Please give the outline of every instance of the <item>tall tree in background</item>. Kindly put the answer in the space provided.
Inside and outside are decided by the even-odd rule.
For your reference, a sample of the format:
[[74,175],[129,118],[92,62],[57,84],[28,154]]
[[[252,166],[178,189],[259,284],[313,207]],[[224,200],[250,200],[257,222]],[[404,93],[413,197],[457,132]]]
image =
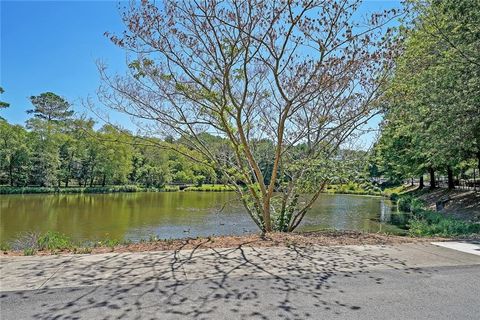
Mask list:
[[[427,1],[410,1],[414,18],[408,30],[403,53],[397,60],[395,75],[392,79],[386,101],[387,108],[382,137],[378,146],[387,155],[397,154],[397,159],[384,157],[384,163],[395,164],[409,169],[403,171],[404,176],[429,171],[432,189],[436,186],[435,172],[447,173],[448,179],[448,188],[454,188],[453,174],[463,161],[477,157],[480,166],[480,54],[480,1],[475,0],[445,1],[429,0]],[[408,137],[408,144],[401,143]]]
[[52,187],[60,184],[58,169],[60,168],[61,161],[60,160],[59,148],[62,140],[62,135],[60,135],[60,129],[56,123],[38,118],[28,120],[28,127],[31,132],[30,136],[32,148],[32,156],[31,160],[32,164],[32,169],[30,173],[30,184],[46,187]]
[[[5,108],[9,107],[9,103],[1,101],[0,102],[0,110],[1,108]],[[3,94],[4,92],[4,91],[3,87],[0,87],[0,94]]]
[[67,128],[67,123],[73,114],[70,103],[58,95],[48,91],[37,96],[31,96],[30,99],[34,109],[26,111],[35,117],[27,121],[27,127],[32,131],[31,139],[33,139],[32,160],[31,183],[42,186],[52,186],[56,185],[60,186],[61,181],[68,179],[62,173],[62,162],[65,162],[68,152],[65,145],[59,153],[61,145],[69,138],[65,133]]
[[27,184],[30,170],[30,150],[28,144],[28,133],[24,128],[18,125],[9,125],[6,121],[0,120],[0,176],[5,173],[8,183],[12,186],[22,186]]
[[34,107],[35,108],[26,112],[31,113],[37,118],[49,121],[63,121],[69,118],[73,115],[73,110],[69,110],[71,107],[70,103],[63,98],[54,93],[50,92],[46,92],[41,94],[37,96],[31,96],[30,99]]
[[[160,4],[144,1],[128,6],[123,17],[127,29],[122,36],[109,35],[114,43],[135,54],[129,63],[129,73],[123,77],[107,75],[105,66],[99,65],[104,84],[99,91],[99,97],[107,106],[142,120],[152,134],[175,135],[178,140],[202,157],[196,161],[207,162],[220,172],[235,186],[248,213],[262,231],[291,231],[297,227],[326,184],[336,174],[330,165],[340,145],[363,123],[371,117],[376,99],[382,94],[380,86],[386,75],[392,54],[385,27],[395,14],[394,10],[374,14],[368,19],[358,18],[357,10],[361,1],[265,1],[166,1]],[[204,139],[206,131],[225,138],[228,142],[229,153],[217,153]],[[257,141],[272,140],[273,153],[268,163],[256,157]],[[311,191],[310,197],[303,202],[297,199],[301,191]],[[177,144],[173,150],[184,153]],[[225,158],[225,154],[234,154],[233,158]]]

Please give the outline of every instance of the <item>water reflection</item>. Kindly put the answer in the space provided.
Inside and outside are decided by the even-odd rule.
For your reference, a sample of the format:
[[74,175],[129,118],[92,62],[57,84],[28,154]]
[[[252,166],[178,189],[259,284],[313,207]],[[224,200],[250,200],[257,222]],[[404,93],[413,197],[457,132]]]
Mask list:
[[[257,231],[256,227],[237,200],[234,193],[181,192],[171,193],[146,193],[43,195],[0,195],[0,241],[10,241],[23,232],[45,232],[49,230],[56,230],[78,240],[93,240],[108,237],[112,238],[138,240],[155,234],[162,238],[173,238],[251,233]],[[304,220],[300,230],[315,230],[328,228],[374,232],[379,231],[397,233],[402,230],[387,223],[391,212],[388,201],[381,198],[349,195],[325,195],[320,197]]]

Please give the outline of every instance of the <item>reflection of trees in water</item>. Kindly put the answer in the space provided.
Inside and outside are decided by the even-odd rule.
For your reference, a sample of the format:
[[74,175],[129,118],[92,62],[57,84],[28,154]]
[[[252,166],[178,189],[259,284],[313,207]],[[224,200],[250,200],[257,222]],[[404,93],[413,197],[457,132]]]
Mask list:
[[[2,197],[0,201],[2,212],[1,226],[3,239],[10,239],[19,233],[30,231],[43,232],[54,230],[61,232],[75,239],[88,240],[102,239],[106,237],[121,239],[125,237],[136,239],[154,234],[161,238],[188,237],[228,234],[238,234],[257,231],[233,193],[227,192],[164,192],[158,193],[79,194],[62,195],[16,195]],[[306,217],[301,230],[315,230],[319,228],[378,231],[381,206],[379,198],[348,195],[325,195],[320,197]]]

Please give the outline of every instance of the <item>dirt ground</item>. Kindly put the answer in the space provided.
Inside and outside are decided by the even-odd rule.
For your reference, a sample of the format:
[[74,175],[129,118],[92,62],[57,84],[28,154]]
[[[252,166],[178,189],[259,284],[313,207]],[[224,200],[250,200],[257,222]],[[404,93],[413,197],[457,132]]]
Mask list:
[[439,201],[448,199],[443,210],[441,211],[447,215],[453,216],[460,219],[476,222],[480,222],[480,192],[460,190],[437,189],[423,194],[419,198],[425,201],[430,209],[435,210],[436,208],[436,202]]
[[[352,245],[391,245],[403,243],[414,243],[441,240],[446,240],[443,238],[415,238],[375,233],[365,233],[350,231],[323,231],[319,232],[299,233],[269,233],[263,237],[258,234],[238,236],[224,236],[201,238],[193,238],[173,240],[163,240],[135,243],[124,245],[120,245],[113,247],[101,247],[93,248],[87,252],[82,249],[67,250],[54,252],[48,251],[42,251],[36,252],[36,255],[66,254],[77,253],[90,253],[94,254],[99,253],[115,252],[119,253],[124,252],[162,251],[169,250],[200,249],[214,248],[253,247],[305,247],[313,245],[329,246]],[[22,251],[5,251],[3,255],[14,256],[23,255]]]

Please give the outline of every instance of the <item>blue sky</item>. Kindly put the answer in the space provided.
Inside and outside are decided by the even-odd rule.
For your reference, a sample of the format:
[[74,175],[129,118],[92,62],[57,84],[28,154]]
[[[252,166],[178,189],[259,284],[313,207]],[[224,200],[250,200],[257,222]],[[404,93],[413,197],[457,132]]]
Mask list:
[[123,31],[117,1],[84,1],[80,2],[68,1],[5,1],[1,0],[1,61],[0,82],[5,91],[1,99],[10,103],[11,107],[1,113],[9,122],[22,123],[29,117],[24,111],[31,108],[28,97],[47,91],[51,91],[61,95],[72,101],[77,111],[84,111],[78,100],[94,93],[99,84],[99,78],[95,63],[99,59],[104,60],[115,69],[122,70],[125,64],[125,56],[123,51],[111,43],[104,35],[105,31]]
[[[123,26],[120,18],[119,1],[8,1],[0,0],[1,22],[0,75],[0,84],[6,91],[0,99],[10,103],[10,108],[2,111],[2,116],[10,122],[22,124],[29,118],[25,111],[31,108],[28,97],[47,91],[51,91],[63,96],[73,103],[76,111],[85,112],[79,100],[88,96],[94,96],[99,83],[99,78],[95,63],[99,59],[105,61],[113,71],[122,71],[125,67],[125,52],[113,44],[104,36],[104,32],[122,32]],[[400,6],[398,1],[371,1],[366,2],[361,8],[365,12]],[[130,121],[115,114],[114,119],[128,127]],[[378,117],[372,124],[373,126],[378,122]]]

